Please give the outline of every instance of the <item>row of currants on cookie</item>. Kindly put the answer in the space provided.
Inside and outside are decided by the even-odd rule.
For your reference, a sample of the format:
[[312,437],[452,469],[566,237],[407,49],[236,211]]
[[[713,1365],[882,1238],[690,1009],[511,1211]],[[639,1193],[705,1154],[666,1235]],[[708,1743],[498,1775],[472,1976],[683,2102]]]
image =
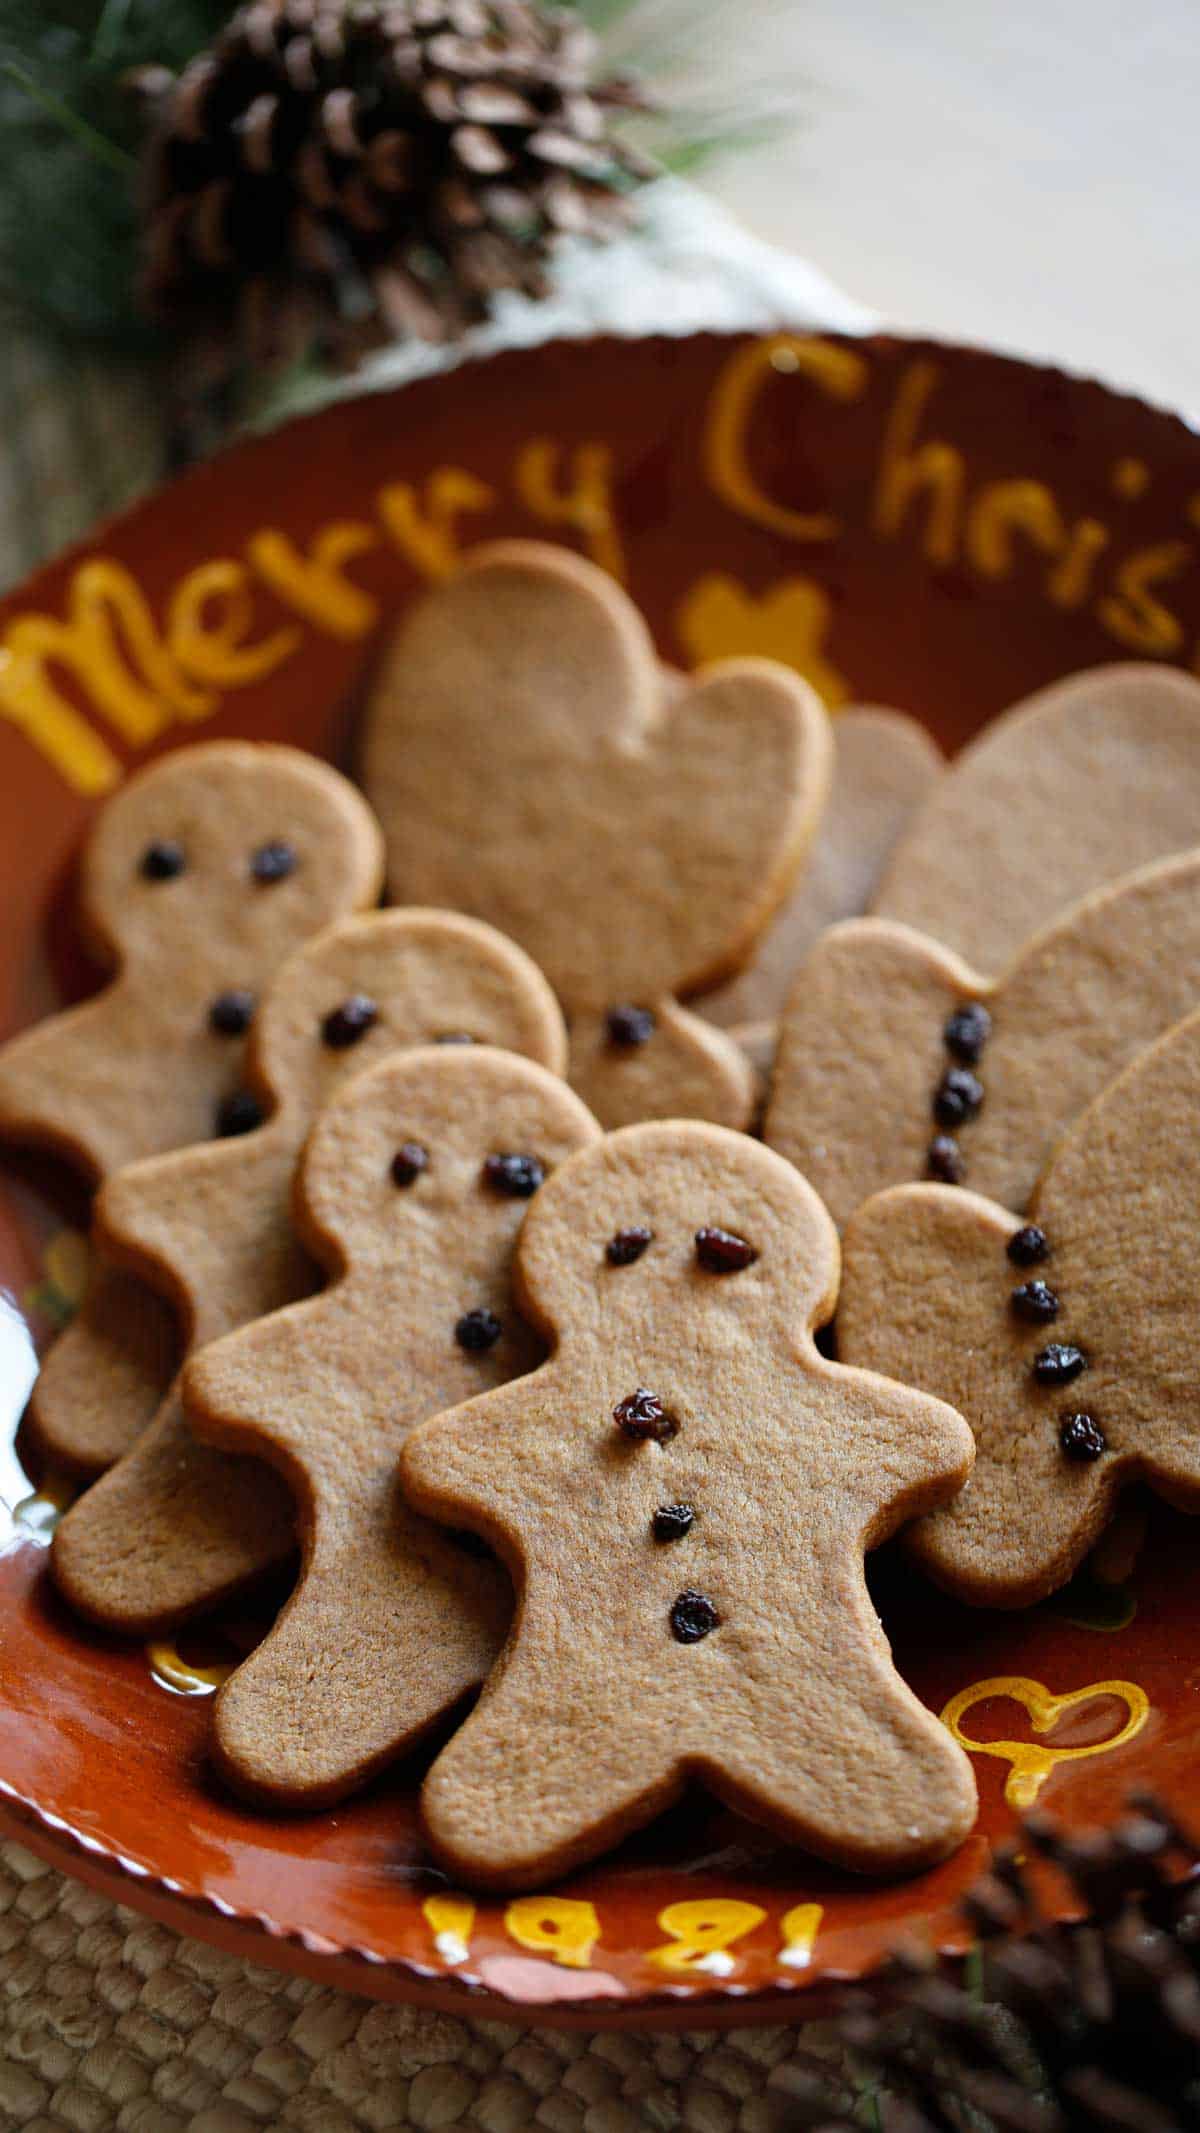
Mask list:
[[[406,1487],[422,1508],[484,1533],[525,1585],[519,1648],[429,1781],[429,1827],[460,1872],[515,1882],[570,1864],[655,1810],[690,1768],[788,1834],[858,1866],[915,1864],[957,1842],[971,1816],[967,1766],[880,1658],[860,1554],[906,1519],[919,1560],[969,1597],[1025,1600],[1068,1575],[1133,1470],[1186,1501],[1186,1457],[1126,1421],[1158,1379],[1116,1369],[1104,1282],[1091,1301],[1070,1218],[1036,1229],[967,1196],[909,1189],[872,1204],[849,1227],[842,1355],[940,1393],[968,1414],[982,1453],[969,1486],[970,1438],[946,1408],[820,1361],[805,1334],[831,1315],[838,1273],[828,1218],[792,1168],[742,1136],[678,1123],[602,1143],[626,1184],[606,1237],[560,1220],[561,1267],[508,1289],[514,1227],[558,1159],[598,1128],[546,1075],[568,1063],[554,995],[518,949],[471,920],[411,909],[340,922],[293,955],[253,1012],[271,963],[331,911],[369,902],[379,883],[379,836],[352,789],[292,751],[217,746],[179,755],[133,784],[100,821],[84,873],[90,924],[125,963],[109,993],[10,1046],[0,1065],[0,1114],[10,1132],[52,1138],[101,1174],[156,1146],[104,1188],[97,1224],[110,1264],[43,1378],[36,1409],[42,1439],[84,1473],[124,1456],[60,1527],[55,1573],[83,1613],[137,1631],[195,1614],[289,1551],[300,1506],[306,1572],[277,1629],[217,1699],[217,1753],[245,1790],[318,1805],[359,1781],[487,1673],[511,1605],[499,1571],[437,1536],[396,1491],[396,1454],[409,1428],[488,1385],[486,1425],[511,1417],[511,1455],[456,1483],[447,1422],[433,1464],[413,1439]],[[751,1075],[673,996],[787,882],[779,851],[812,827],[827,745],[823,713],[783,671],[746,661],[665,693],[639,622],[616,592],[573,560],[512,547],[485,555],[409,619],[379,681],[366,758],[396,888],[482,910],[537,949],[572,1011],[571,1074],[603,1116],[747,1112]],[[985,1180],[989,1132],[1024,1192],[1053,1138],[1140,1046],[1188,1007],[1190,861],[1182,857],[1084,899],[991,983],[901,926],[868,921],[823,935],[791,994],[766,1137],[818,1182],[841,1219],[877,1186],[921,1173],[930,1120]],[[1071,685],[1001,722],[924,805],[936,820],[953,797],[982,847],[1036,735],[1043,764],[1090,718],[1089,761],[1135,746],[1134,782],[1167,787],[1152,849],[1170,849],[1188,768],[1196,785],[1196,687],[1174,676],[1127,668]],[[745,1715],[745,1764],[708,1769],[711,1712],[767,1655],[779,1679]],[[817,1632],[837,1638],[839,1683],[862,1673],[859,1711],[797,1697]],[[197,1357],[160,1403],[171,1330],[131,1268],[184,1307]],[[648,1713],[620,1785],[607,1766],[632,1667]],[[503,1135],[501,1090],[513,1076],[541,1131]],[[919,812],[883,891],[922,872]],[[984,1386],[957,1372],[984,1327],[997,1359]],[[1004,873],[967,883],[994,935]],[[564,1698],[587,1722],[562,1741],[538,1711]],[[563,1748],[561,1822],[534,1796]],[[1155,1243],[1130,1220],[1120,1229],[1124,1276]],[[1069,1310],[1073,1337],[1028,1348],[1027,1334]],[[1115,827],[1073,866],[1129,857]],[[1085,802],[1119,816],[1112,761]],[[655,1667],[700,1663],[672,1680],[654,1731]],[[1055,1395],[1086,1370],[1090,1402],[1060,1413]],[[997,1288],[1029,1250],[1054,1271]],[[213,1109],[247,1140],[198,1143]],[[601,1154],[564,1169],[597,1197]],[[294,1213],[288,1186],[315,1118]],[[335,1285],[307,1304],[317,1262]],[[802,923],[803,888],[775,928]],[[231,1062],[253,1020],[247,1074]]]

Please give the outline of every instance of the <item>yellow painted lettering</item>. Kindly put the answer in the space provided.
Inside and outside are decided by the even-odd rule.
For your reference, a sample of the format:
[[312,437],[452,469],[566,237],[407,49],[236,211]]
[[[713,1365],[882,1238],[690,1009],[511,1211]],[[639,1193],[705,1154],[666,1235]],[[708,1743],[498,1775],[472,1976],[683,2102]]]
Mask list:
[[1065,610],[1081,607],[1089,596],[1095,564],[1108,546],[1111,536],[1108,528],[1100,521],[1086,517],[1077,522],[1060,559],[1046,580],[1046,590],[1052,602]]
[[707,418],[701,453],[706,477],[716,494],[741,515],[802,542],[829,542],[841,531],[839,521],[828,513],[805,513],[772,499],[760,486],[748,465],[747,436],[762,386],[775,374],[800,374],[829,398],[849,404],[861,396],[870,377],[867,360],[857,353],[816,337],[781,333],[750,344],[731,358],[716,386]]
[[427,481],[423,499],[412,483],[392,483],[379,490],[376,503],[385,529],[403,555],[430,580],[439,581],[452,575],[461,561],[458,521],[463,513],[483,513],[493,508],[497,498],[492,488],[465,469],[451,466],[437,469]]
[[121,762],[83,716],[51,686],[39,656],[16,657],[6,648],[0,647],[0,718],[15,726],[43,759],[51,765],[73,791],[89,797],[102,795],[117,785],[121,775]]
[[755,1929],[767,1915],[757,1906],[735,1899],[686,1900],[668,1906],[658,1915],[658,1925],[670,1938],[667,1944],[650,1951],[646,1960],[665,1971],[673,1973],[703,1972],[721,1976],[730,1975],[737,1962],[728,1952],[731,1945]]
[[245,643],[253,624],[253,602],[247,568],[231,557],[208,561],[187,574],[172,595],[167,612],[167,641],[170,653],[184,672],[217,688],[244,686],[263,678],[299,648],[302,633],[294,627],[286,627],[252,645]]
[[124,740],[134,746],[144,745],[159,736],[173,713],[185,717],[202,717],[213,708],[212,696],[188,682],[176,669],[141,589],[124,566],[100,557],[82,565],[73,576],[67,621],[37,613],[19,614],[8,627],[4,645],[18,663],[59,664],[68,670],[97,709]]
[[805,1903],[793,1907],[786,1912],[781,1923],[783,1943],[779,1958],[781,1964],[795,1968],[806,1968],[810,1964],[815,1941],[823,1915],[823,1907],[816,1903]]
[[1015,536],[1024,536],[1045,554],[1057,558],[1066,542],[1066,531],[1054,497],[1044,483],[1031,479],[1017,478],[989,483],[981,490],[968,515],[964,540],[968,559],[983,576],[1000,580],[1010,575],[1014,565]]
[[509,1905],[505,1913],[505,1929],[522,1946],[533,1951],[549,1954],[555,1962],[567,1967],[587,1968],[599,1934],[599,1923],[595,1907],[589,1902],[568,1899],[531,1897],[518,1900]]
[[449,1964],[460,1964],[468,1959],[470,1938],[476,1914],[475,1905],[461,1896],[431,1896],[422,1903],[422,1914],[432,1933],[436,1952]]
[[614,510],[612,483],[613,456],[609,446],[597,443],[578,446],[565,479],[561,475],[562,449],[551,439],[534,439],[522,448],[514,466],[514,482],[522,502],[531,513],[548,524],[569,526],[581,535],[591,559],[620,583],[626,579],[626,564]]
[[1102,626],[1124,646],[1143,655],[1169,657],[1177,652],[1184,640],[1184,629],[1176,616],[1156,597],[1153,589],[1177,578],[1191,560],[1194,552],[1189,542],[1173,540],[1136,552],[1125,560],[1114,575],[1114,593],[1098,602],[1097,614]]
[[946,442],[933,439],[917,444],[920,426],[939,376],[936,365],[922,358],[910,365],[902,378],[886,426],[873,507],[873,525],[881,536],[891,538],[901,531],[911,503],[925,494],[929,501],[923,548],[928,559],[943,568],[954,560],[966,477],[964,455]]
[[307,555],[300,551],[287,534],[269,527],[252,535],[245,548],[250,563],[281,600],[317,627],[345,640],[355,640],[371,629],[379,612],[374,599],[345,576],[344,565],[376,545],[380,537],[376,528],[359,521],[335,521],[315,535]]

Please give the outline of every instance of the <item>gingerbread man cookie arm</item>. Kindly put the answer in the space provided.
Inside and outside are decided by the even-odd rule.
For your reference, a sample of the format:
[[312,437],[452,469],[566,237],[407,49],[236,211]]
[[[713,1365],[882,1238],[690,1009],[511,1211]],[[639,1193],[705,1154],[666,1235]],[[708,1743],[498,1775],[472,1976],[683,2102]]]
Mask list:
[[736,1129],[748,1128],[756,1108],[758,1081],[748,1056],[735,1040],[667,998],[644,1006],[631,1004],[605,1014],[581,1010],[571,1018],[569,1078],[573,1087],[608,1130],[654,1118],[699,1117]]
[[880,919],[847,920],[824,935],[799,971],[783,1017],[764,1126],[765,1141],[806,1175],[840,1226],[863,1200],[883,1185],[922,1175],[940,1128],[931,1110],[931,1095],[945,1069],[944,1028],[955,1008],[988,990],[960,959],[907,927]]

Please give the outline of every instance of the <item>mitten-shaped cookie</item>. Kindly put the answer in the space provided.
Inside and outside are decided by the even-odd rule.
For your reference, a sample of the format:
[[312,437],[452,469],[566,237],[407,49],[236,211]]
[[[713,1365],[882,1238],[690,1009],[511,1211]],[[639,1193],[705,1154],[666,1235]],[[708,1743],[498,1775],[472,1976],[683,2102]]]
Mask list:
[[484,1886],[524,1887],[594,1856],[667,1805],[692,1775],[781,1836],[855,1868],[892,1871],[930,1863],[960,1843],[973,1822],[976,1792],[967,1759],[899,1678],[864,1582],[863,1551],[960,1488],[972,1464],[970,1434],[959,1416],[936,1400],[821,1357],[811,1334],[832,1312],[839,1278],[836,1232],[816,1196],[791,1168],[753,1141],[704,1124],[669,1123],[627,1128],[567,1161],[535,1199],[517,1247],[516,1293],[555,1351],[536,1373],[417,1427],[401,1455],[401,1481],[417,1509],[485,1536],[510,1564],[522,1594],[514,1631],[476,1709],[433,1766],[422,1799],[429,1836],[453,1872]]
[[490,920],[523,945],[549,977],[569,1018],[572,1082],[605,1126],[652,1116],[698,1115],[740,1127],[752,1114],[756,1080],[736,1043],[676,1004],[740,966],[786,890],[815,828],[829,779],[830,725],[817,696],[789,670],[758,659],[721,662],[688,683],[659,669],[645,624],[622,592],[594,567],[555,549],[513,542],[477,550],[457,578],[433,591],[410,613],[385,657],[370,709],[365,752],[365,785],[383,820],[393,898],[462,908]]
[[798,881],[761,938],[746,969],[698,1003],[701,1014],[723,1027],[739,1029],[773,1022],[781,1012],[799,966],[820,935],[832,925],[866,911],[897,840],[941,772],[944,760],[930,733],[913,718],[887,708],[856,706],[839,711],[833,720],[833,772],[827,805]]
[[[179,1309],[191,1350],[311,1292],[316,1274],[293,1234],[288,1208],[292,1176],[305,1136],[323,1104],[348,1073],[389,1051],[442,1039],[500,1044],[559,1071],[566,1055],[561,1018],[546,982],[520,951],[487,927],[451,913],[400,911],[369,915],[331,927],[290,959],[263,1000],[248,1056],[251,1074],[272,1111],[264,1126],[238,1140],[213,1143],[128,1167],[101,1190],[97,1223],[106,1248],[167,1290]],[[63,1594],[86,1616],[129,1632],[169,1626],[201,1611],[289,1553],[295,1532],[290,1494],[278,1476],[255,1460],[232,1458],[198,1442],[186,1426],[177,1382],[138,1444],[70,1510],[55,1534],[52,1565]]]
[[[359,794],[334,769],[290,747],[222,741],[176,751],[133,778],[98,816],[82,855],[81,920],[93,947],[117,974],[99,996],[16,1037],[0,1051],[0,1135],[48,1144],[96,1180],[137,1159],[239,1128],[249,1114],[242,1089],[244,1041],[260,991],[287,955],[323,925],[374,902],[382,881],[382,845],[377,826]],[[163,1306],[137,1279],[100,1266],[79,1316],[50,1351],[34,1393],[32,1415],[42,1447],[53,1460],[86,1474],[119,1456],[150,1417],[169,1371],[174,1339]]]
[[977,1443],[976,1467],[960,1497],[913,1527],[906,1540],[919,1564],[957,1597],[988,1606],[1024,1606],[1065,1583],[1098,1536],[1123,1486],[1139,1478],[1183,1510],[1200,1511],[1200,1363],[1197,1359],[1196,1207],[1200,1202],[1200,1016],[1191,1015],[1142,1054],[1076,1121],[1046,1166],[1025,1224],[989,1200],[932,1186],[908,1186],[882,1194],[859,1210],[846,1231],[838,1352],[851,1363],[892,1371],[955,1403],[971,1424]]
[[1041,691],[995,720],[958,756],[917,813],[896,850],[872,907],[874,912],[923,930],[991,976],[1005,967],[1028,937],[1066,907],[1111,878],[1200,843],[1200,682],[1173,668],[1149,662],[1095,668]]
[[852,921],[825,934],[803,966],[785,1013],[764,1130],[766,1140],[811,1179],[840,1224],[869,1196],[891,1185],[927,1177],[968,1185],[1019,1212],[1026,1204],[1041,1166],[1059,1134],[1131,1059],[1200,1000],[1200,851],[1153,865],[1094,893],[1029,941],[1004,975],[991,984],[934,942],[885,920]]
[[568,1087],[529,1062],[489,1048],[404,1053],[355,1076],[321,1114],[298,1173],[294,1204],[300,1234],[333,1278],[328,1290],[209,1346],[187,1367],[183,1396],[191,1424],[207,1441],[270,1459],[294,1488],[304,1542],[298,1586],[272,1632],[222,1689],[215,1708],[214,1747],[228,1776],[251,1795],[312,1807],[342,1796],[415,1739],[484,1677],[498,1652],[511,1610],[509,1581],[494,1560],[477,1558],[408,1508],[395,1486],[398,1451],[413,1423],[533,1368],[545,1351],[514,1309],[509,1282],[513,1241],[531,1198],[560,1159],[598,1136],[598,1127]]

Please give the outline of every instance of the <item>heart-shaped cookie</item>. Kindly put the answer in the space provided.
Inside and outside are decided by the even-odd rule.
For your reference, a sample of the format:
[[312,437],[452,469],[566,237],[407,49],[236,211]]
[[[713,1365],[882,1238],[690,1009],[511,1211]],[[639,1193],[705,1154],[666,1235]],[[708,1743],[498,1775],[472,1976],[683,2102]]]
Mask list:
[[365,784],[385,828],[391,896],[484,916],[520,943],[544,969],[573,1023],[571,1079],[605,1125],[684,1110],[736,1126],[747,1123],[755,1096],[749,1065],[734,1044],[673,1005],[738,968],[788,887],[819,816],[831,770],[829,723],[817,696],[791,671],[756,658],[723,661],[688,683],[661,670],[640,615],[605,575],[573,556],[536,544],[508,543],[477,550],[457,578],[432,590],[406,618],[385,657],[371,703],[364,758]]

